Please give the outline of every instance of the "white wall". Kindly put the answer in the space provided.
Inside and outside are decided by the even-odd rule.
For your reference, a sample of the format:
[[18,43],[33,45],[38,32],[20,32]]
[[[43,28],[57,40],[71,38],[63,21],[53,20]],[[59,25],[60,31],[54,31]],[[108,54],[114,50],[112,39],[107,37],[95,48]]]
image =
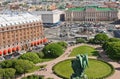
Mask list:
[[55,23],[59,21],[60,21],[60,14],[54,14],[53,17],[53,23]]
[[60,21],[60,14],[42,14],[42,19],[43,23],[55,23],[59,21]]
[[118,19],[120,19],[120,10],[118,10]]

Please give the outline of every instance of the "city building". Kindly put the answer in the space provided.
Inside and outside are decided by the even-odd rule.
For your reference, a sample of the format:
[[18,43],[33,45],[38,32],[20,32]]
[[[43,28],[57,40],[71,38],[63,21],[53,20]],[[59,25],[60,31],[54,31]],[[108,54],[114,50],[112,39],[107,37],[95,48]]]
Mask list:
[[18,52],[22,51],[20,50],[26,50],[24,51],[30,50],[34,47],[38,45],[39,45],[43,44],[47,42],[47,40],[44,35],[43,30],[43,25],[41,20],[42,19],[29,13],[15,13],[17,12],[11,13],[10,12],[7,14],[8,13],[0,14],[0,56],[3,56]]
[[43,21],[43,25],[46,26],[50,27],[51,26],[55,26],[59,25],[61,21],[64,21],[64,12],[59,10],[55,10],[51,11],[37,11],[31,12],[34,14],[38,16],[41,15],[42,21]]
[[89,21],[93,22],[104,21],[113,21],[118,19],[117,12],[118,14],[118,10],[117,9],[109,8],[94,6],[85,6],[85,7],[71,8],[69,8],[69,9],[65,11],[65,20],[68,21]]

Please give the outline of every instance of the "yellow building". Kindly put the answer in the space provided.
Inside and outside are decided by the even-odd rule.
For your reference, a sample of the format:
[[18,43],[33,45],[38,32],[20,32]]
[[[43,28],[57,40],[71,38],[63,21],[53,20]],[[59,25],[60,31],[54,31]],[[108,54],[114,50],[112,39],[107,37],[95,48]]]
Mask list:
[[65,20],[68,21],[90,21],[94,22],[95,21],[113,21],[118,19],[117,13],[119,12],[115,9],[111,8],[107,8],[95,6],[87,6],[85,7],[73,8],[69,8],[69,9],[65,11]]

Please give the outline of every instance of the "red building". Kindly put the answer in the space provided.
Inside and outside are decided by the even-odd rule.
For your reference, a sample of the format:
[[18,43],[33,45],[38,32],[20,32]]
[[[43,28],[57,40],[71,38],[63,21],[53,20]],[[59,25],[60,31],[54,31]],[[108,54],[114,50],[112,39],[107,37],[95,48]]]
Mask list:
[[19,14],[15,13],[10,14],[10,13],[8,14],[1,14],[0,17],[0,56],[8,55],[9,54],[16,53],[17,51],[20,52],[21,50],[25,50],[26,51],[33,48],[35,46],[43,44],[47,42],[47,40],[44,35],[43,30],[43,25],[41,20],[42,19],[36,16],[34,16],[28,13],[23,13]]

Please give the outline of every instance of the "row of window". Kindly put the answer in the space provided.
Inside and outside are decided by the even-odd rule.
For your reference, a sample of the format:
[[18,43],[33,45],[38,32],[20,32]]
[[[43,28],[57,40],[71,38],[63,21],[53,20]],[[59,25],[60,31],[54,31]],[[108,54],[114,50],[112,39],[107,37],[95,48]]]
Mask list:
[[[29,40],[31,39],[27,40],[23,40],[22,42],[17,42],[13,44],[7,44],[7,46],[4,45],[3,48],[4,48],[12,46],[16,46],[20,44],[25,44],[25,42],[30,42],[35,40]],[[0,45],[0,50],[2,48]],[[0,44],[1,46],[1,42]]]
[[33,37],[39,37],[40,35],[41,34],[37,34],[37,35],[25,36],[17,38],[11,39],[9,39],[3,40],[3,44],[8,44],[16,42],[25,41],[23,40],[33,39]]
[[42,26],[41,23],[37,23],[39,22],[35,23],[27,24],[22,25],[9,27],[5,28],[2,28],[1,31],[9,30],[18,29],[19,29],[31,26]]
[[34,33],[30,34],[22,34],[16,35],[18,34],[14,35],[13,34],[9,35],[6,35],[2,37],[0,38],[3,39],[3,40],[13,38],[13,39],[16,38],[20,38],[33,37],[38,36],[42,33]]
[[104,13],[98,14],[88,13],[86,14],[74,14],[72,15],[73,14],[69,15],[65,16],[67,17],[82,17],[83,15],[86,16],[91,16],[91,17],[95,16],[100,17],[98,16],[103,17],[107,16],[108,17],[109,16],[110,17],[114,17],[118,15],[114,14],[110,14]]

